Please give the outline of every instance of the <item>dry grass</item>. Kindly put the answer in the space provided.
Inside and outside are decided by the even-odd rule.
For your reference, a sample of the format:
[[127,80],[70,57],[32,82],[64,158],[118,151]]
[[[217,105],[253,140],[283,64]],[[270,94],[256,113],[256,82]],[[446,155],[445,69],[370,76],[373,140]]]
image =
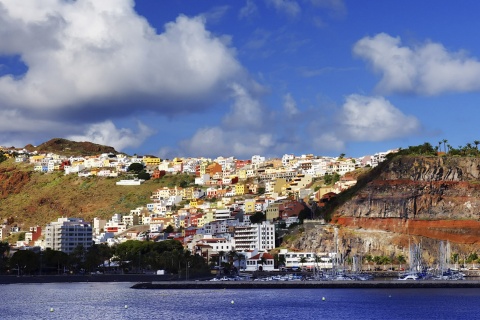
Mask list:
[[[19,193],[9,195],[5,198],[0,200],[0,216],[2,220],[10,217],[14,217],[14,224],[18,224],[24,230],[31,226],[39,225],[43,226],[47,223],[63,216],[83,218],[91,222],[94,217],[109,218],[115,213],[127,214],[131,210],[151,202],[150,196],[153,191],[171,182],[169,178],[162,178],[163,181],[147,181],[139,186],[117,186],[116,182],[122,178],[109,178],[97,177],[81,178],[74,175],[66,176],[59,172],[47,174],[32,172],[29,181],[21,188]],[[5,168],[15,166],[15,170],[26,171],[32,171],[33,167],[25,164],[17,165],[11,159],[0,164],[0,168]]]

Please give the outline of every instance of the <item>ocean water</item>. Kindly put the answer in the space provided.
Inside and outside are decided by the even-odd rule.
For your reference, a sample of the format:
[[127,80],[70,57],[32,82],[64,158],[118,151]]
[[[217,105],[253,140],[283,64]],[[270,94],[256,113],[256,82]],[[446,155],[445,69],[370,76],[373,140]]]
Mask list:
[[344,319],[474,319],[480,318],[480,289],[254,289],[176,290],[137,290],[129,288],[134,283],[57,283],[53,284],[22,284],[0,285],[0,292],[2,299],[0,306],[0,320],[19,319],[180,319],[184,320],[193,319]]

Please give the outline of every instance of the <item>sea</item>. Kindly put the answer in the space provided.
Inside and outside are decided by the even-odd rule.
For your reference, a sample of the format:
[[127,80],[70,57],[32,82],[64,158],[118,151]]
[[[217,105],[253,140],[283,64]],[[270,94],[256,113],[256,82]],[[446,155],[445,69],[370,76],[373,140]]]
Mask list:
[[138,290],[130,287],[135,283],[116,282],[114,283],[70,283],[16,284],[0,285],[0,320],[35,319],[163,319],[201,320],[212,319],[287,319],[291,320],[320,319],[393,319],[480,319],[480,289],[469,288],[423,289],[213,289]]

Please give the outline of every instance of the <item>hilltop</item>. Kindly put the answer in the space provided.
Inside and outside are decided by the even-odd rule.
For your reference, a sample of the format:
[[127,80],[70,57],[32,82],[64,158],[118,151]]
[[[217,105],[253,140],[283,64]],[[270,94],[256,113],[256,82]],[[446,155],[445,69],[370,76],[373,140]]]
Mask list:
[[54,138],[37,146],[34,146],[30,144],[24,147],[24,148],[30,152],[36,151],[40,153],[54,153],[62,155],[94,155],[104,153],[118,153],[113,147],[97,144],[90,142],[78,142],[65,139],[61,138]]

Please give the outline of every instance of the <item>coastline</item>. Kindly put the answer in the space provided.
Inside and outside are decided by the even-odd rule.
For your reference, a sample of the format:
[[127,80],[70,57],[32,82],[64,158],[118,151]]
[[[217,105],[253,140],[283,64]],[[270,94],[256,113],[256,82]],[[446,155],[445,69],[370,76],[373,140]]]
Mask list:
[[458,280],[460,281],[442,281],[414,280],[410,281],[388,280],[370,280],[366,281],[216,281],[212,282],[208,281],[179,281],[153,282],[138,283],[132,286],[133,289],[309,289],[313,288],[336,289],[352,289],[357,288],[361,289],[406,288],[480,288],[480,281]]
[[130,288],[137,289],[256,289],[290,289],[297,288],[301,289],[312,288],[480,288],[480,280],[476,272],[471,274],[464,280],[409,280],[405,281],[395,280],[396,273],[387,272],[389,273],[378,273],[376,279],[364,281],[352,281],[348,280],[332,281],[205,281],[212,278],[210,275],[202,278],[193,278],[189,281],[179,280],[177,275],[135,274],[57,275],[40,275],[28,276],[0,275],[0,285],[15,284],[67,283],[96,282],[110,283],[117,282],[134,283]]
[[177,278],[176,275],[173,279],[170,275],[139,274],[138,274],[98,274],[94,275],[44,275],[24,276],[4,275],[0,275],[0,285],[3,284],[51,283],[64,283],[87,282],[141,282],[164,281],[169,281]]

